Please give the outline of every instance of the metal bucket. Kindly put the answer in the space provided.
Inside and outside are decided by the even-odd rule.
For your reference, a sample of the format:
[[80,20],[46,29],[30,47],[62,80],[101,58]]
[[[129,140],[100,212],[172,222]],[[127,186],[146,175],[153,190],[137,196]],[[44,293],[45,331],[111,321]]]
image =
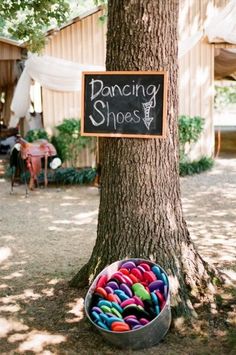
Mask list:
[[[95,279],[89,289],[85,299],[85,311],[87,316],[90,321],[97,329],[107,341],[121,348],[140,349],[150,347],[156,344],[161,341],[166,334],[170,326],[171,320],[170,299],[169,282],[168,277],[164,269],[159,266],[159,265],[144,259],[128,259],[115,262],[104,269]],[[168,283],[168,294],[165,305],[159,314],[151,321],[146,325],[139,329],[122,332],[115,332],[101,328],[95,323],[93,321],[90,316],[89,311],[91,307],[92,297],[99,279],[103,275],[107,275],[109,279],[109,277],[117,271],[122,264],[128,260],[141,263],[142,262],[148,262],[150,266],[157,265],[166,276]]]

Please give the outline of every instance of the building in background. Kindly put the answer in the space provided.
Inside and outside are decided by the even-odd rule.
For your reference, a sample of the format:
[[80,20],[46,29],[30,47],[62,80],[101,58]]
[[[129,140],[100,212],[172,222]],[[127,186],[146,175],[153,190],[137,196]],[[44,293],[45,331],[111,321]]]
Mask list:
[[[98,65],[105,66],[106,27],[106,25],[99,19],[104,15],[104,11],[102,7],[98,7],[85,13],[81,16],[75,18],[58,30],[52,30],[46,33],[47,43],[44,52],[45,55],[63,59],[74,62],[87,65]],[[81,92],[76,92],[66,93],[49,90],[42,88],[43,114],[43,118],[44,126],[49,132],[53,130],[55,126],[62,122],[64,118],[80,118],[80,112]]]
[[[214,67],[217,60],[216,51],[223,49],[235,47],[232,38],[228,39],[227,34],[223,33],[229,29],[228,23],[234,23],[236,7],[235,1],[223,0],[180,0],[179,33],[180,54],[179,63],[179,115],[202,116],[205,120],[205,126],[199,142],[195,145],[191,158],[196,159],[202,156],[214,156],[214,136],[215,136],[213,119],[214,113],[214,84],[215,78]],[[80,16],[75,18],[59,29],[55,29],[47,32],[48,41],[43,54],[82,64],[89,65],[105,65],[106,25],[99,20],[104,14],[103,7],[98,7]],[[43,122],[46,130],[50,133],[55,132],[55,126],[61,123],[64,118],[80,118],[80,104],[81,96],[80,92],[63,93],[43,88],[42,93]],[[86,153],[87,160],[85,166],[89,165],[89,152]],[[225,8],[228,14],[222,13],[221,18],[217,17]]]
[[2,125],[7,126],[9,122],[11,114],[11,110],[10,107],[15,87],[18,79],[22,71],[21,61],[25,55],[25,51],[24,47],[17,42],[6,38],[0,37],[0,118]]

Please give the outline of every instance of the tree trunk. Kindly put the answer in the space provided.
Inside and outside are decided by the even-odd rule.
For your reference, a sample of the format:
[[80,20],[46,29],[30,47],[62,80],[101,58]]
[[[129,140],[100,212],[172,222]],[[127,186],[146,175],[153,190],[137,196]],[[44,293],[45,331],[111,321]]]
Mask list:
[[97,240],[89,261],[72,280],[71,284],[75,286],[83,285],[89,282],[107,265],[117,260],[132,257],[147,258],[161,265],[169,273],[172,293],[172,304],[176,314],[189,314],[194,312],[190,299],[202,300],[206,295],[211,279],[207,265],[198,254],[190,238],[184,218],[181,204],[178,161],[177,112],[178,107],[177,76],[178,72],[177,47],[178,0],[155,1],[151,0],[110,0],[108,7],[107,57],[106,62],[107,70],[163,70],[168,71],[167,128],[167,137],[163,139],[119,139],[111,138],[101,139],[102,174],[101,179],[102,183],[98,222]]

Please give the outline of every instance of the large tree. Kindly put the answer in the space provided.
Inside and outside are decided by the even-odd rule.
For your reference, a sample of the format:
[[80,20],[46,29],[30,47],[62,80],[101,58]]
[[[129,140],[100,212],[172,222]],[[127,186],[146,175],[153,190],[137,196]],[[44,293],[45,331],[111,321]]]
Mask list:
[[127,70],[131,71],[148,70],[163,70],[168,71],[167,124],[167,135],[165,139],[140,139],[104,138],[100,140],[100,156],[102,157],[101,194],[98,221],[97,239],[90,260],[72,279],[71,284],[75,286],[81,286],[90,282],[93,277],[107,265],[116,260],[131,257],[139,257],[149,259],[161,264],[170,276],[172,291],[172,302],[177,314],[189,314],[193,312],[193,300],[209,300],[209,291],[212,287],[212,271],[198,253],[190,237],[183,215],[181,202],[178,163],[178,139],[177,128],[178,94],[177,86],[178,74],[178,65],[177,56],[178,48],[177,33],[179,1],[175,0],[158,1],[154,0],[109,0],[108,5],[108,20],[106,70]]

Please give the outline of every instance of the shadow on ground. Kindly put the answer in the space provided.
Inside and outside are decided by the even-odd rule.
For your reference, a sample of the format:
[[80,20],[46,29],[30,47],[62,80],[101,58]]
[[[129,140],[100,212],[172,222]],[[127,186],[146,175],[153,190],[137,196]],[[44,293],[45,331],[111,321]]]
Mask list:
[[[235,221],[236,185],[236,159],[218,161],[214,169],[210,172],[181,180],[184,211],[191,235],[203,257],[221,269],[227,276],[228,283],[223,291],[216,295],[218,308],[212,308],[210,317],[205,315],[205,310],[200,304],[199,311],[201,317],[189,328],[178,332],[171,330],[160,344],[152,348],[138,351],[116,349],[105,342],[84,317],[83,303],[87,289],[77,290],[68,287],[68,282],[74,273],[88,258],[93,246],[96,234],[96,224],[99,195],[93,188],[70,188],[57,192],[53,190],[36,192],[25,201],[23,188],[17,189],[14,196],[9,196],[7,183],[0,181],[0,198],[2,203],[0,221],[0,354],[40,354],[44,355],[57,354],[119,354],[179,354],[184,355],[197,354],[232,355],[236,353],[236,292],[235,288],[236,274]],[[178,319],[180,325],[183,319]]]
[[[1,316],[0,321],[0,336],[1,340],[0,353],[5,354],[66,354],[143,354],[144,350],[119,350],[104,342],[101,336],[96,332],[85,318],[83,308],[83,302],[87,289],[77,290],[69,288],[66,282],[53,279],[35,279],[28,283],[26,288],[18,291],[8,286],[6,282],[0,301]],[[233,324],[233,314],[235,314],[233,295],[229,292],[223,298],[219,296],[220,312],[213,310],[211,318],[196,321],[195,329],[179,332],[171,331],[159,345],[145,350],[145,354],[230,354],[234,355],[236,347],[236,333]]]

